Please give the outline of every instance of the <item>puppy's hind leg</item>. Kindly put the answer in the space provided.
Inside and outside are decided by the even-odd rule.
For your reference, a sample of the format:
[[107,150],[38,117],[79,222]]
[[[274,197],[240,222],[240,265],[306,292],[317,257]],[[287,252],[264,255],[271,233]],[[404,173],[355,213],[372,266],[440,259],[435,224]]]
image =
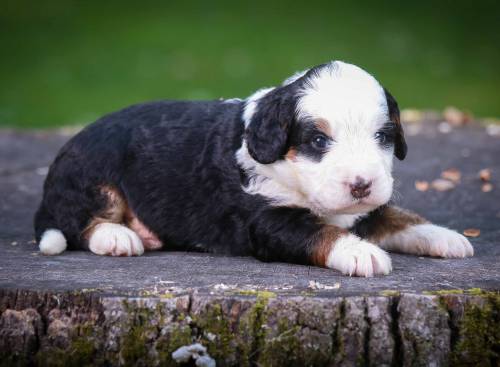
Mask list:
[[101,189],[102,194],[106,196],[107,205],[103,211],[98,216],[93,218],[85,230],[84,235],[88,242],[89,250],[98,255],[123,256],[141,256],[144,252],[144,247],[142,241],[137,233],[122,224],[127,210],[127,204],[119,191],[112,187],[104,185]]
[[141,256],[144,252],[144,248],[141,240],[136,233],[125,226],[117,223],[103,222],[95,226],[89,237],[89,249],[94,253],[100,255],[123,256]]

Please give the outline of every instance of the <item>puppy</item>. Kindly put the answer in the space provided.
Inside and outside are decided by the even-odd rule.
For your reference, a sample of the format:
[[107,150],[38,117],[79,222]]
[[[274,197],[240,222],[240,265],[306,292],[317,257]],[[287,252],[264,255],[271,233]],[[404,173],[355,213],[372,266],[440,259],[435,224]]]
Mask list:
[[417,215],[389,205],[393,190],[392,163],[394,154],[400,161],[405,158],[407,150],[396,101],[372,76],[357,66],[335,61],[295,74],[279,86],[260,90],[244,100],[192,101],[165,101],[136,105],[106,116],[84,129],[64,146],[51,166],[45,183],[43,199],[35,217],[36,238],[42,254],[55,255],[68,249],[88,249],[98,255],[127,256],[141,255],[146,250],[190,250],[233,255],[251,255],[261,260],[307,264],[336,269],[344,274],[367,277],[391,273],[391,259],[384,250],[448,258],[461,258],[473,255],[473,248],[467,239],[454,231],[434,225]]

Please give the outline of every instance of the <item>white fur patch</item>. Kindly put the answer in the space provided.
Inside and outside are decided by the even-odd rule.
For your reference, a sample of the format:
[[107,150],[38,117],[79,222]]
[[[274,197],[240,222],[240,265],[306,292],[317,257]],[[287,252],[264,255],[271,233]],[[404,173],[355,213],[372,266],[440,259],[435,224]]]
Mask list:
[[391,260],[388,254],[377,246],[361,239],[355,235],[349,234],[338,239],[335,243],[327,259],[326,266],[333,269],[338,270],[344,274],[351,276],[353,275],[358,276],[371,277],[379,274],[388,275],[392,270]]
[[348,229],[352,227],[357,220],[365,216],[364,214],[348,214],[344,215],[337,215],[324,218],[323,218],[327,224],[333,225],[344,229]]
[[249,184],[242,189],[249,194],[254,195],[258,194],[270,199],[271,205],[295,206],[308,207],[307,197],[301,191],[297,184],[297,180],[292,171],[288,168],[289,162],[285,160],[279,160],[272,164],[260,164],[251,157],[248,151],[246,141],[243,141],[242,146],[236,153],[236,159],[241,168],[246,171],[250,178]]
[[112,223],[101,223],[96,226],[89,239],[89,249],[94,253],[98,255],[125,256],[141,256],[144,252],[144,248],[141,240],[135,232],[120,224]]
[[372,123],[377,118],[381,118],[384,123],[387,119],[387,105],[384,90],[375,78],[367,72],[357,66],[339,61],[335,61],[320,70],[315,76],[310,78],[302,90],[297,109],[298,118],[319,117],[333,123],[341,123],[357,122],[364,125]]
[[431,224],[419,224],[396,233],[380,241],[380,246],[389,251],[393,251],[418,255],[426,255],[447,258],[461,258],[473,256],[474,250],[467,238],[460,234],[447,228]]
[[43,234],[39,243],[39,248],[41,253],[45,255],[56,255],[61,253],[65,251],[67,247],[67,243],[66,239],[61,231],[57,229],[47,229]]
[[246,101],[245,106],[242,117],[246,128],[250,124],[251,120],[252,117],[255,112],[256,108],[257,108],[258,100],[264,96],[269,92],[275,88],[273,87],[269,88],[264,88],[257,91],[249,97],[248,97]]

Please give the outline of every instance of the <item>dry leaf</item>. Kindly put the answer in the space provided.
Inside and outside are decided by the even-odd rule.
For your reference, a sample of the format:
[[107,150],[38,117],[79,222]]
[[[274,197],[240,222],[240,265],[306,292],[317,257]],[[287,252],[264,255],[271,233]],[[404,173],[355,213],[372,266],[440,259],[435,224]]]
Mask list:
[[484,183],[481,188],[482,192],[491,192],[493,189],[493,185],[490,183]]
[[459,126],[463,125],[467,123],[471,120],[471,116],[467,113],[460,110],[454,107],[447,107],[443,112],[443,116],[446,121],[450,124],[454,126]]
[[415,186],[416,190],[423,192],[427,191],[428,190],[430,185],[429,184],[427,181],[417,181],[419,180],[415,181]]
[[431,183],[432,188],[438,191],[447,191],[452,189],[455,188],[455,184],[452,182],[448,180],[442,179],[436,179]]
[[479,172],[479,177],[482,181],[487,182],[489,182],[491,179],[491,170],[486,168],[487,169],[481,169]]
[[465,229],[463,232],[464,235],[468,237],[478,237],[480,234],[480,230],[475,228],[468,228],[470,229]]
[[402,110],[400,115],[401,121],[403,121],[409,123],[413,123],[418,122],[422,120],[422,113],[420,110],[412,109],[406,109]]
[[446,170],[441,173],[441,177],[444,179],[451,181],[455,183],[459,183],[461,178],[461,173],[458,169],[454,168],[449,168],[451,169]]

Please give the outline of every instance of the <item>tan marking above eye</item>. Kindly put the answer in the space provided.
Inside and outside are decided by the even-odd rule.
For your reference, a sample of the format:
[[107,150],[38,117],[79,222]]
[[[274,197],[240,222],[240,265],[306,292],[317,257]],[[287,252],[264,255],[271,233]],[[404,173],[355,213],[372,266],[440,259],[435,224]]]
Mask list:
[[329,137],[332,137],[332,132],[330,126],[330,125],[327,120],[320,118],[315,121],[315,126],[322,132]]
[[297,149],[296,151],[295,147],[290,147],[290,148],[286,154],[285,157],[290,160],[294,162],[297,160]]

